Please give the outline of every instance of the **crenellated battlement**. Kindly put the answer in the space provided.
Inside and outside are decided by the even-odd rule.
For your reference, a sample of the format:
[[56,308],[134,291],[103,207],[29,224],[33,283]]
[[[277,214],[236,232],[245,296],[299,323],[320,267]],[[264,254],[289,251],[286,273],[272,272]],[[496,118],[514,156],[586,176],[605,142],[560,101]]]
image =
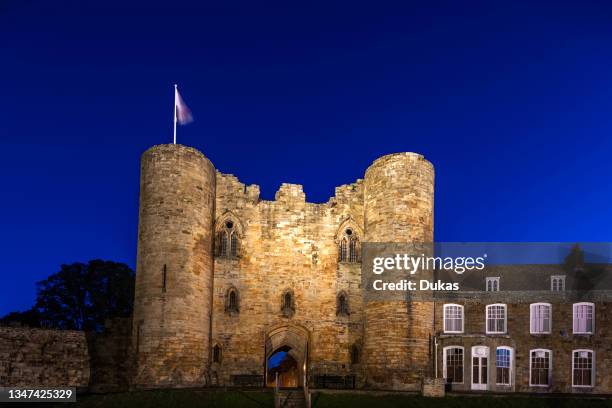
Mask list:
[[[197,385],[232,385],[237,374],[256,382],[266,382],[265,375],[261,375],[262,357],[274,353],[267,347],[289,347],[300,367],[307,366],[311,376],[331,374],[355,375],[359,385],[412,389],[423,372],[423,339],[431,334],[430,308],[413,307],[408,315],[404,304],[388,310],[364,304],[361,290],[360,247],[362,240],[424,241],[433,237],[433,167],[421,155],[406,153],[389,155],[377,160],[354,182],[335,187],[335,194],[323,203],[308,203],[302,184],[282,183],[272,200],[261,200],[259,185],[247,185],[234,175],[220,172],[197,150],[178,145],[162,145],[150,149],[143,155],[136,293],[133,337],[138,357],[136,386]],[[396,321],[412,322],[410,332],[400,325],[388,326],[389,316]],[[380,348],[377,335],[386,332],[386,348]],[[364,365],[352,364],[359,354]],[[307,343],[309,348],[307,362],[303,353]],[[413,375],[406,376],[407,367],[413,367]]]

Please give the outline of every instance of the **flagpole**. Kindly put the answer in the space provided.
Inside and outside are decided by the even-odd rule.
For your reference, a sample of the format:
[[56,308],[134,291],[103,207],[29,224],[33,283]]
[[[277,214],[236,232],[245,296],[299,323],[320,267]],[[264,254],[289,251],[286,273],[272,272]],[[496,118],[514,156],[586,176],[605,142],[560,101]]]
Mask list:
[[176,144],[176,139],[177,119],[177,95],[178,91],[177,88],[177,84],[174,84],[175,91],[174,94],[174,106],[173,125],[173,143]]

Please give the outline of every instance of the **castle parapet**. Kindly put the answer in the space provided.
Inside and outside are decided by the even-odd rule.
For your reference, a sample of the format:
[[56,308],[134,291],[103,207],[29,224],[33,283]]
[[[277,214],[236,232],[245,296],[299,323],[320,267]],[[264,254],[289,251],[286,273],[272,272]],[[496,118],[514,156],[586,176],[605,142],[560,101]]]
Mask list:
[[288,202],[305,203],[307,199],[303,190],[303,186],[298,184],[283,183],[280,188],[275,195],[275,201]]

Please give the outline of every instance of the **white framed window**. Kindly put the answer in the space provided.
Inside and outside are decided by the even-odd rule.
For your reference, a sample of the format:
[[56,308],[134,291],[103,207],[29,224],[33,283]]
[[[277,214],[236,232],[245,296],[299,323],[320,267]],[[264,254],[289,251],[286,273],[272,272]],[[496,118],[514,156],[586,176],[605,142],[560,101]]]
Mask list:
[[446,382],[456,384],[462,384],[464,381],[464,348],[461,346],[448,346],[443,348],[443,376],[446,380]]
[[560,292],[565,290],[565,280],[566,276],[564,275],[552,275],[551,278],[551,291]]
[[500,278],[498,277],[488,277],[485,279],[486,287],[486,291],[489,292],[498,292],[500,289]]
[[578,349],[572,351],[572,387],[594,387],[595,377],[595,362],[593,350],[583,349]]
[[513,361],[514,353],[512,347],[501,346],[496,348],[496,385],[512,385],[513,370],[514,372]]
[[595,304],[588,302],[582,302],[578,303],[573,303],[573,334],[593,334],[594,332],[595,308]]
[[507,306],[504,304],[492,304],[486,306],[486,334],[501,334],[506,333],[507,327],[506,320],[507,322]]
[[445,304],[443,307],[443,331],[446,333],[463,333],[464,329],[464,306],[457,304]]
[[530,354],[529,364],[530,376],[529,385],[536,387],[546,387],[551,385],[552,365],[552,354],[551,350],[545,349],[531,349]]
[[530,305],[530,334],[551,334],[552,312],[552,308],[551,304],[547,303],[534,303]]

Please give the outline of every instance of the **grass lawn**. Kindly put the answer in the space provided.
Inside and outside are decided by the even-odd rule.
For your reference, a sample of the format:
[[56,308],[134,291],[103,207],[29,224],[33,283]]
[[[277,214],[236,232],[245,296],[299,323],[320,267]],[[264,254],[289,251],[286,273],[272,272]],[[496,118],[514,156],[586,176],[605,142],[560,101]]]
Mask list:
[[203,390],[184,389],[176,389],[172,390],[162,390],[140,391],[121,393],[78,396],[76,404],[59,404],[55,406],[65,408],[69,406],[73,407],[94,408],[99,407],[122,408],[134,407],[138,408],[153,407],[157,408],[170,407],[184,408],[197,407],[218,407],[259,408],[263,407],[270,408],[274,405],[273,392],[247,391]]
[[[320,393],[313,395],[312,408],[342,408],[346,407],[367,408],[382,408],[391,407],[414,408],[604,408],[612,408],[612,399],[592,399],[529,397],[456,396],[437,399],[406,395],[372,395],[353,393]],[[159,408],[168,407],[186,408],[195,407],[232,407],[273,408],[273,393],[258,391],[175,389],[173,390],[157,390],[98,395],[87,395],[79,396],[76,404],[58,404],[54,406],[65,408],[69,406],[82,408],[108,407],[112,408],[143,407]]]
[[312,408],[337,408],[341,407],[372,408],[400,407],[407,408],[533,408],[612,408],[612,399],[586,399],[564,398],[520,397],[499,397],[481,396],[434,398],[425,398],[417,396],[395,395],[378,396],[358,394],[333,394],[321,393],[312,397]]

